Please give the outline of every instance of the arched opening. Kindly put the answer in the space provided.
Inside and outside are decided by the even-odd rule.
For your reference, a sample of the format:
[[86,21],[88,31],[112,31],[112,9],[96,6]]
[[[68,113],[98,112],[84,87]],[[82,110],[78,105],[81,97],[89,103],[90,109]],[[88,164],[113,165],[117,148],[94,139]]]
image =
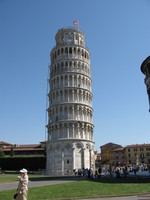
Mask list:
[[72,54],[72,48],[70,46],[69,50],[69,54]]

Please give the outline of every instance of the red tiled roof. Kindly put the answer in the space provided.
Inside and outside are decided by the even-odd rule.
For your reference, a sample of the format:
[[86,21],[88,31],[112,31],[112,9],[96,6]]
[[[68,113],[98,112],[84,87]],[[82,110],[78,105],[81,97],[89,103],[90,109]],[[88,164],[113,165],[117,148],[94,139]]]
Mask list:
[[12,145],[12,144],[1,141],[0,142],[0,146],[7,146]]
[[4,145],[6,146],[1,146],[0,148],[4,151],[10,151],[12,146],[13,146],[13,150],[16,151],[35,151],[44,150],[44,147],[41,146],[41,144],[27,144],[23,145],[6,145],[8,146]]
[[[44,148],[40,147],[42,148],[15,148],[12,150],[17,151],[35,151],[44,150]],[[2,150],[6,151],[10,151],[12,149],[10,148],[6,148]]]

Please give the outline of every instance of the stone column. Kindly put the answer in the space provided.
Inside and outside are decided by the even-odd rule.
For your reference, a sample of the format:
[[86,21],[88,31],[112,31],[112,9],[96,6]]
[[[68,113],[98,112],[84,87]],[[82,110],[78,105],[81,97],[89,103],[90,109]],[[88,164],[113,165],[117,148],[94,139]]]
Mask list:
[[85,169],[86,164],[85,163],[85,148],[83,148],[83,168]]
[[65,90],[62,91],[63,99],[63,103],[65,101],[65,97],[64,99],[65,95]]
[[64,111],[65,107],[63,105],[62,108],[62,119],[63,119],[65,114]]
[[74,121],[74,106],[72,106],[72,118]]
[[58,102],[60,105],[61,99],[61,93],[59,89],[58,94]]
[[72,91],[72,102],[74,102],[74,88]]
[[55,126],[54,124],[53,129],[53,137],[55,141],[56,137],[56,133],[55,130],[56,132]]
[[79,89],[77,89],[77,102],[79,102]]
[[63,88],[65,85],[65,75],[63,75]]
[[69,103],[69,88],[67,91],[67,99]]
[[89,150],[90,160],[90,168],[92,168],[92,160],[91,153],[91,149]]
[[87,108],[85,108],[85,116],[84,120],[87,121]]
[[69,106],[67,106],[67,119],[69,119]]
[[81,109],[82,121],[84,121],[84,113],[83,111],[84,109],[82,105]]
[[50,126],[49,130],[48,139],[48,141],[51,141],[51,137],[52,131]]
[[81,101],[83,104],[83,90],[81,90]]
[[62,175],[64,175],[64,150],[62,148]]
[[79,140],[80,138],[80,131],[79,130],[80,126],[78,122],[77,127],[77,134]]
[[75,76],[77,77],[77,88],[79,83],[79,82],[78,78],[79,80],[79,75]]
[[58,123],[57,130],[57,137],[59,140],[60,136],[60,127]]
[[82,136],[83,138],[81,139],[85,139],[85,134],[84,127],[84,123],[82,123]]
[[85,138],[88,139],[88,127],[86,123],[85,130]]
[[67,82],[68,82],[67,86],[69,87],[69,74],[67,77]]
[[67,138],[71,137],[69,135],[69,123],[67,123]]
[[75,138],[74,135],[74,124],[72,124],[73,137],[73,140]]
[[72,163],[72,172],[75,168],[75,147],[73,147],[72,150],[72,155],[73,153],[72,158],[73,162]]
[[72,75],[72,87],[74,87],[74,75]]
[[62,138],[64,138],[64,123],[62,123]]
[[77,106],[77,120],[79,120],[79,106]]

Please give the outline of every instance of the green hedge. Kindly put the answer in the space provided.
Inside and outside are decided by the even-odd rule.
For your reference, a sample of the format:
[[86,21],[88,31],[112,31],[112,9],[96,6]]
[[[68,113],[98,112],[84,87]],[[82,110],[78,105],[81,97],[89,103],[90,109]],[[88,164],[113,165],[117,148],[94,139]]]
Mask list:
[[45,169],[46,165],[46,157],[42,156],[43,157],[14,157],[0,158],[0,168],[3,170],[19,170],[23,168],[25,168],[29,170],[30,171],[35,171],[43,169]]

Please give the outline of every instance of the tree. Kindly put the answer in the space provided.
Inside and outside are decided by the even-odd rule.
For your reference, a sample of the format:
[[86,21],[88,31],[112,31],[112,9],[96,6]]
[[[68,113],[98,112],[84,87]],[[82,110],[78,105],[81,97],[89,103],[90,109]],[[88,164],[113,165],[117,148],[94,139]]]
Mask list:
[[15,147],[11,146],[11,150],[10,155],[12,158],[14,155],[14,148]]
[[0,158],[6,157],[5,156],[5,155],[4,151],[0,150]]

